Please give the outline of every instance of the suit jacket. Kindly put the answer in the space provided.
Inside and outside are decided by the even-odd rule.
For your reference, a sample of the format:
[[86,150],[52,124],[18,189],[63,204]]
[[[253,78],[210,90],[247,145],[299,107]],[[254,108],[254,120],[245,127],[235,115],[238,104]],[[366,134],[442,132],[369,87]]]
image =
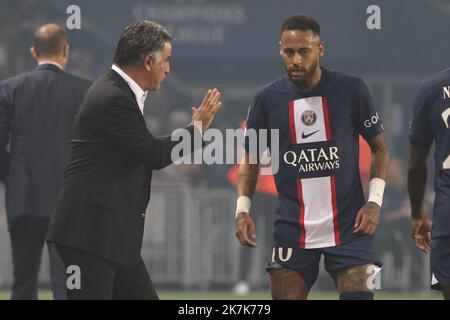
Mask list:
[[6,189],[5,200],[8,222],[10,226],[16,218],[22,215],[49,218],[57,198],[64,174],[64,169],[68,160],[69,146],[74,118],[80,107],[82,99],[91,82],[65,72],[51,64],[42,64],[31,71],[0,82],[0,178],[4,181]]
[[[111,261],[126,265],[132,265],[138,262],[143,238],[145,214],[150,197],[150,184],[153,169],[160,169],[171,164],[171,152],[177,142],[170,141],[170,137],[156,138],[147,130],[144,118],[138,106],[133,93],[123,78],[111,69],[93,84],[86,95],[75,121],[73,136],[70,148],[71,155],[61,192],[52,215],[47,240],[72,247],[78,248]],[[194,127],[190,126],[186,128],[193,138]]]

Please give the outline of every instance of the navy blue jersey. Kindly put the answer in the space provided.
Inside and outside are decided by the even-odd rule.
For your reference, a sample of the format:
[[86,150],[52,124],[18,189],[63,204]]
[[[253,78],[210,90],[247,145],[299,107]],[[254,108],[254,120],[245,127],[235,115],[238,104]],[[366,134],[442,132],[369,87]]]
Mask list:
[[[369,90],[362,79],[322,68],[322,77],[317,86],[309,92],[300,92],[286,75],[258,89],[250,107],[247,122],[247,129],[279,129],[279,171],[274,175],[279,197],[274,226],[274,245],[304,248],[313,248],[332,247],[353,239],[358,236],[352,234],[357,213],[365,203],[359,172],[359,134],[369,141],[383,130],[380,118],[375,110]],[[247,141],[246,146],[247,151],[252,151]]]
[[414,103],[410,132],[410,142],[418,144],[432,144],[435,140],[435,175],[434,180],[435,198],[433,214],[432,237],[450,236],[450,128],[450,68],[427,78],[421,85],[416,96]]

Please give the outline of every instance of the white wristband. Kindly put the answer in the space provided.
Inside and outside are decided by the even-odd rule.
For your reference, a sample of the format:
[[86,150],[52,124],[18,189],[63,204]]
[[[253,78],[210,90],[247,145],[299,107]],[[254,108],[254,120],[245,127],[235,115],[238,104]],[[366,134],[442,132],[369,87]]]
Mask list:
[[249,214],[251,206],[251,200],[249,197],[245,196],[239,196],[237,199],[237,206],[235,216],[236,219],[238,215],[238,214],[242,212]]
[[381,207],[383,199],[383,195],[385,186],[385,182],[383,179],[379,178],[372,178],[370,182],[369,191],[369,195],[368,200],[377,204]]

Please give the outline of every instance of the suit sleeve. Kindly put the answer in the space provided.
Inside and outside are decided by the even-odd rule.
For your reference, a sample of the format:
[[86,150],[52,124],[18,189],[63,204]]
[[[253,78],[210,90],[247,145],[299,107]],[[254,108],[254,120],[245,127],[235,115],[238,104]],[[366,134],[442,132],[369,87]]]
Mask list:
[[0,180],[3,181],[5,180],[9,167],[10,155],[7,149],[8,144],[9,140],[10,124],[10,117],[9,113],[10,107],[10,103],[6,86],[4,83],[0,83]]
[[[141,161],[150,169],[162,169],[172,163],[171,154],[173,148],[179,142],[171,140],[171,136],[157,138],[150,134],[136,107],[124,99],[115,99],[106,107],[104,124],[107,135],[118,148],[130,155],[139,161]],[[193,140],[195,130],[193,126],[189,126],[186,128]]]

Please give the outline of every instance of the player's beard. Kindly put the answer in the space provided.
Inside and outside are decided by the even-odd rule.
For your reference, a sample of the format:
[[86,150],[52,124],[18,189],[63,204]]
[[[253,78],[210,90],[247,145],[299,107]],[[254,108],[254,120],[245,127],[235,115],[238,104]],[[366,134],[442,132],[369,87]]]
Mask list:
[[[307,69],[301,67],[297,67],[285,68],[291,81],[295,84],[295,86],[301,90],[307,90],[309,86],[309,81],[310,83],[312,77],[316,71],[318,67],[318,60],[315,60],[311,67]],[[300,70],[304,72],[303,76],[299,78],[295,78],[291,75],[293,70]]]

